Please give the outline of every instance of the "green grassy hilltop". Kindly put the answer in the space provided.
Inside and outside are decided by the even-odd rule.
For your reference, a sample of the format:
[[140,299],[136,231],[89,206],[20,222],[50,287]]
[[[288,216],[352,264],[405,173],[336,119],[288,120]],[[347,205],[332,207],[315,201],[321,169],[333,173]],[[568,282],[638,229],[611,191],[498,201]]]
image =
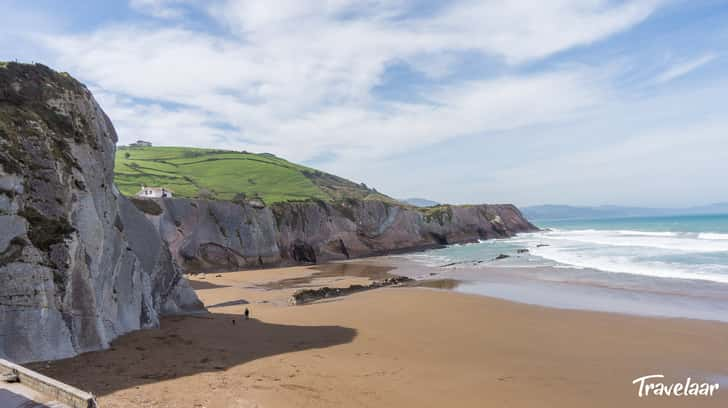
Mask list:
[[123,194],[131,196],[139,191],[142,184],[153,187],[163,187],[173,191],[175,197],[232,200],[242,197],[263,199],[267,203],[313,199],[332,201],[348,198],[371,199],[390,201],[394,200],[367,187],[336,176],[290,162],[267,153],[259,154],[231,151],[183,147],[122,147],[117,148],[115,167],[115,182]]

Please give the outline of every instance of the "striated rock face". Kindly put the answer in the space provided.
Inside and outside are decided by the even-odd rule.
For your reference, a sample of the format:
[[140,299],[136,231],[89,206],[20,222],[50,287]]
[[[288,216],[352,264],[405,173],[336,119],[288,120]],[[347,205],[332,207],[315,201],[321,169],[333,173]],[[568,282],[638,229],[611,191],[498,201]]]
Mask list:
[[265,207],[227,202],[177,199],[135,201],[155,225],[177,261],[189,272],[235,269],[239,268],[323,262],[431,247],[445,244],[511,236],[516,233],[536,230],[513,205],[444,206],[423,210],[393,205],[377,201],[349,200],[335,204],[320,202],[283,203]]
[[331,203],[309,201],[266,206],[260,202],[240,203],[183,199],[127,200],[113,186],[113,165],[116,137],[113,126],[87,89],[75,80],[40,65],[9,64],[0,66],[0,356],[21,362],[69,357],[81,352],[107,347],[112,339],[129,331],[158,325],[161,314],[200,309],[202,305],[184,279],[181,271],[229,270],[251,267],[312,263],[389,253],[460,242],[510,236],[518,232],[536,230],[513,205],[447,206],[417,209],[377,201],[349,200]]
[[169,199],[151,200],[145,199],[132,201],[142,210],[156,227],[178,263],[188,272],[211,270],[222,270],[280,264],[280,260],[275,219],[270,209],[261,207],[222,201],[191,200],[185,199]]
[[112,339],[129,331],[158,325],[160,314],[200,308],[201,304],[187,284],[158,230],[136,207],[118,193],[113,184],[113,165],[116,137],[112,124],[85,87],[67,75],[57,73],[41,65],[10,64],[0,67],[0,357],[22,362],[62,358],[86,351],[107,347]]

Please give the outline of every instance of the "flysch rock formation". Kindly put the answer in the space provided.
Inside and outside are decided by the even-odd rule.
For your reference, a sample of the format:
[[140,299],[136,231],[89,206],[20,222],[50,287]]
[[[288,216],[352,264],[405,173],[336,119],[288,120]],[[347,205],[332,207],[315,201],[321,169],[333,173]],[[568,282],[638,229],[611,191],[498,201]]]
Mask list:
[[157,228],[140,211],[118,192],[113,183],[114,152],[117,139],[113,126],[87,88],[66,74],[58,73],[44,66],[9,63],[0,66],[0,357],[20,362],[56,359],[107,347],[112,339],[129,331],[157,326],[161,314],[201,309],[202,305],[187,283]]
[[177,262],[188,272],[199,272],[323,262],[428,248],[454,243],[471,242],[481,239],[502,238],[537,229],[523,217],[514,205],[443,206],[425,211],[378,201],[350,200],[334,203],[315,201],[280,203],[269,206],[217,201],[178,199],[159,199],[155,200],[133,200],[156,227]]
[[505,237],[535,229],[513,205],[443,206],[421,209],[379,201],[347,199],[335,202],[311,201],[280,203],[267,206],[259,201],[235,202],[180,199],[126,199],[113,185],[113,165],[116,137],[112,124],[84,86],[66,74],[56,73],[43,65],[0,64],[0,357],[20,362],[56,359],[107,347],[112,339],[129,331],[157,326],[161,315],[202,309],[202,305],[181,273],[323,262],[434,247],[446,244]]

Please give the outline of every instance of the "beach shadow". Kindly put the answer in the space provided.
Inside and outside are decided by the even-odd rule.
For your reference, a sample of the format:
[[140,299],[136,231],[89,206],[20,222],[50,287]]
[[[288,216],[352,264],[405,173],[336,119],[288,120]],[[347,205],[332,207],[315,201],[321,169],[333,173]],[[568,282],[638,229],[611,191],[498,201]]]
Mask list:
[[188,282],[193,290],[198,290],[211,289],[222,288],[231,287],[228,285],[220,285],[202,281],[194,280],[189,280],[188,278]]
[[213,313],[190,316],[175,316],[163,318],[159,329],[140,330],[116,339],[109,350],[86,353],[70,359],[54,361],[48,364],[38,363],[28,365],[31,369],[99,396],[141,385],[209,372],[220,371],[258,359],[295,351],[329,347],[351,342],[357,335],[356,329],[338,326],[297,326],[273,324],[253,319],[245,320],[239,315]]
[[231,306],[244,305],[249,304],[249,302],[243,299],[239,299],[239,300],[228,301],[206,306],[206,308],[210,308],[223,307]]
[[29,399],[24,396],[8,390],[0,389],[0,407],[7,408],[50,408],[48,405],[42,404]]

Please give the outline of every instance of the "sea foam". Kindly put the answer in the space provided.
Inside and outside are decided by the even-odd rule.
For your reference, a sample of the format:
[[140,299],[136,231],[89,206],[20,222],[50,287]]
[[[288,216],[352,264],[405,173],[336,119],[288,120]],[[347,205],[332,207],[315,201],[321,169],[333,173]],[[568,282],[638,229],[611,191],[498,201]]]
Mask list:
[[584,230],[554,230],[540,233],[526,234],[515,239],[528,248],[531,254],[557,263],[562,266],[594,269],[604,271],[667,278],[694,279],[728,283],[728,234],[680,232],[662,232],[631,230],[604,230],[586,229]]

